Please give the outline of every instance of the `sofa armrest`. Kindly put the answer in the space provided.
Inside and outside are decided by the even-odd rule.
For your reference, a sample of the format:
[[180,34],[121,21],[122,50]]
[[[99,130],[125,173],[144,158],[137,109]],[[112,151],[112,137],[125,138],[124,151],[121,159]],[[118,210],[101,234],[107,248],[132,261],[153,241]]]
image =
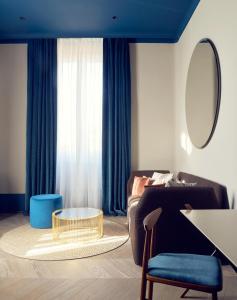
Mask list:
[[167,170],[135,170],[133,171],[132,171],[127,183],[127,199],[132,193],[132,188],[135,175],[136,176],[143,176],[152,177],[153,173],[156,172],[167,174],[165,173],[171,173]]

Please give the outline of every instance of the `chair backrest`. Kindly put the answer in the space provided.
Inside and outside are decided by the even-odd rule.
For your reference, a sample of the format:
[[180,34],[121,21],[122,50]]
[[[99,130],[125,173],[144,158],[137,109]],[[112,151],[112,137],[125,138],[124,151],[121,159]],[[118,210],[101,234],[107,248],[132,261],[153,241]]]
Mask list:
[[142,263],[143,268],[143,272],[146,272],[147,268],[148,261],[153,255],[154,250],[155,236],[156,236],[155,231],[156,225],[162,212],[162,208],[157,208],[159,209],[156,209],[147,215],[144,219],[143,223],[146,234],[145,237],[144,249],[143,254],[143,265]]
[[[148,261],[153,255],[154,251],[154,247],[156,232],[155,233],[156,225],[162,213],[162,208],[159,208],[154,210],[145,217],[143,221],[144,228],[146,233],[145,235],[145,239],[143,255],[143,261],[142,265],[143,269],[143,272],[146,272],[148,263]],[[184,205],[187,210],[192,210],[192,206],[188,203]]]
[[149,231],[153,229],[157,222],[162,212],[162,209],[160,208],[157,209],[148,214],[144,219],[143,224],[146,231]]

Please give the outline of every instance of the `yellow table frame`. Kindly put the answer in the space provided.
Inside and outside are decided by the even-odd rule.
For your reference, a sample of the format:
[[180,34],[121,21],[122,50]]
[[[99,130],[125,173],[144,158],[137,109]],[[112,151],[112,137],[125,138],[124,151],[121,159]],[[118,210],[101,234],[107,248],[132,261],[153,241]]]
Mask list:
[[[102,210],[95,209],[96,213],[92,216],[87,216],[89,217],[79,215],[75,217],[66,218],[59,215],[65,210],[72,210],[75,208],[70,208],[68,209],[62,209],[52,212],[52,221],[53,235],[54,239],[66,240],[71,239],[76,239],[80,241],[85,242],[98,239],[103,236],[103,214]],[[76,207],[75,210],[79,210]],[[85,208],[82,209],[85,210]]]

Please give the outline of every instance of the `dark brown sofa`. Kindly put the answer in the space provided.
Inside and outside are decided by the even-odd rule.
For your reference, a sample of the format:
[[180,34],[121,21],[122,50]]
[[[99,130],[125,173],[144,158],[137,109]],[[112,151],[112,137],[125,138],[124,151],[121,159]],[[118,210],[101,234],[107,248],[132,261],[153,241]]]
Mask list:
[[[142,261],[144,241],[145,232],[144,234],[143,221],[145,216],[158,207],[162,207],[163,211],[157,226],[156,243],[156,253],[167,252],[176,252],[204,254],[209,254],[213,251],[213,247],[207,239],[185,218],[180,214],[180,209],[185,209],[185,204],[190,204],[193,209],[213,209],[228,208],[228,200],[226,188],[224,186],[206,179],[182,172],[180,172],[177,177],[181,180],[188,182],[196,182],[197,185],[190,187],[178,187],[158,188],[152,187],[146,188],[140,200],[133,200],[128,203],[128,209],[129,229],[133,255],[136,264],[141,265]],[[129,179],[127,188],[129,197],[131,193],[134,176],[152,176],[154,170],[149,171],[133,171]],[[166,173],[169,171],[157,171]]]

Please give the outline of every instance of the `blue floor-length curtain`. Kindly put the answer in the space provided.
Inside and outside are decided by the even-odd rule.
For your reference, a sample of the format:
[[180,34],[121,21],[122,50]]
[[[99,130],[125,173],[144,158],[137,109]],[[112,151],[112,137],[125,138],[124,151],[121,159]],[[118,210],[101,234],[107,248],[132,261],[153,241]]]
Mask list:
[[103,46],[103,120],[102,143],[102,200],[104,213],[108,215],[122,215],[126,214],[127,205],[126,192],[127,181],[130,173],[131,149],[131,88],[130,67],[129,44],[127,39],[110,39],[104,39]]
[[28,84],[27,107],[27,138],[26,161],[26,186],[25,213],[29,213],[29,202],[32,195],[55,192],[56,166],[56,144],[57,110],[57,39],[37,39],[35,40],[30,40],[28,44]]

